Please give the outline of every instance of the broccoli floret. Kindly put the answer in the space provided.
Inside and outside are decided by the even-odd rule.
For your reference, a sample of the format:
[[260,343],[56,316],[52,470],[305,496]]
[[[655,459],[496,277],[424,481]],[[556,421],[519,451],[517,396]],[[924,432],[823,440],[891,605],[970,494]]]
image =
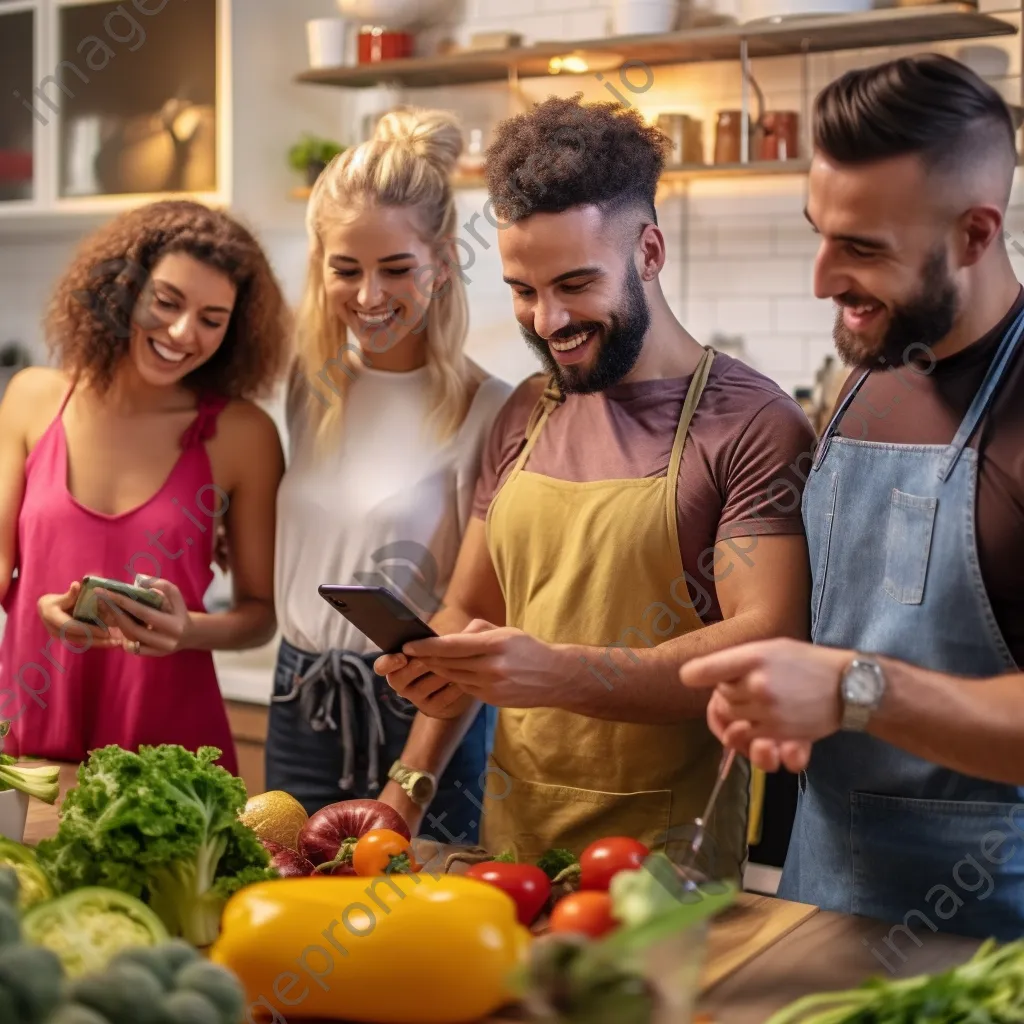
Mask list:
[[[59,1003],[63,973],[59,959],[48,950],[26,945],[11,945],[0,949],[0,1021],[19,1021],[25,1024],[42,1024]],[[10,1016],[5,1013],[9,1008],[14,1008]]]
[[88,885],[115,888],[145,901],[163,921],[171,936],[181,936],[197,947],[209,946],[218,935],[221,911],[228,897],[244,885],[278,877],[269,867],[270,855],[253,832],[237,819],[249,798],[243,781],[215,763],[222,751],[206,746],[193,753],[178,745],[141,746],[137,754],[114,745],[95,750],[78,772],[78,784],[64,800],[57,836],[39,843],[39,858],[61,893]]
[[45,1024],[111,1024],[104,1016],[89,1008],[78,1004],[64,1004],[58,1008],[54,1014],[46,1020]]
[[181,939],[173,939],[161,944],[155,951],[162,959],[175,976],[185,966],[200,959],[200,954],[194,946]]
[[171,991],[174,987],[174,979],[177,967],[171,964],[163,953],[163,946],[155,947],[134,947],[123,951],[111,959],[110,965],[131,964],[148,970],[166,992]]
[[172,993],[165,997],[160,1007],[166,1018],[176,1024],[232,1024],[240,1018],[224,1018],[212,1003],[197,992],[181,990]]
[[97,1012],[110,1024],[162,1024],[161,1015],[158,1005],[164,994],[160,983],[147,969],[137,964],[124,963],[108,967],[102,972],[76,979],[67,986],[66,993],[67,1002],[84,1006]]
[[233,1024],[240,1019],[244,1008],[245,998],[244,990],[235,975],[223,967],[210,962],[201,960],[186,966],[177,974],[176,987],[178,991],[191,991],[201,995],[216,1008],[224,1024]]
[[21,921],[20,915],[15,906],[5,902],[0,902],[0,948],[19,944],[22,938]]
[[537,865],[552,881],[564,870],[577,864],[577,858],[573,852],[567,849],[555,848],[547,851],[538,859]]
[[517,863],[517,856],[514,850],[506,850],[493,858],[494,862],[509,863]]

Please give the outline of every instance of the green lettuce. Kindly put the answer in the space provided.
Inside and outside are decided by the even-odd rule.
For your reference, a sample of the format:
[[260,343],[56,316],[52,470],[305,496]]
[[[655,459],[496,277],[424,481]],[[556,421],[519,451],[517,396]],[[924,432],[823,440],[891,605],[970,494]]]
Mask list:
[[135,753],[114,745],[95,750],[78,771],[78,785],[64,798],[57,835],[38,844],[38,859],[58,895],[91,885],[117,889],[145,901],[163,922],[171,936],[180,936],[197,947],[208,946],[217,937],[224,902],[243,885],[278,877],[269,866],[270,856],[253,832],[237,819],[248,798],[243,782],[215,763],[222,753],[215,747],[201,747],[195,754],[178,745],[143,746]]

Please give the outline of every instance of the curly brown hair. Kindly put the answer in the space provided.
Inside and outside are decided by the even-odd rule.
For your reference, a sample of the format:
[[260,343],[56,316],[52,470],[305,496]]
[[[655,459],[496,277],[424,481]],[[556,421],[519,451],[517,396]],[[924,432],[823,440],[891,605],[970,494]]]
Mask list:
[[230,398],[254,398],[268,395],[287,365],[292,317],[280,286],[259,243],[249,231],[229,215],[189,200],[158,201],[123,213],[84,240],[54,292],[45,321],[47,343],[65,371],[85,378],[101,393],[110,387],[118,364],[127,352],[135,309],[148,284],[150,273],[161,257],[174,252],[185,253],[228,276],[237,288],[236,302],[223,341],[211,359],[183,379],[182,384],[198,393],[211,393]]
[[584,104],[581,92],[570,98],[552,97],[534,106],[532,111],[506,119],[495,128],[493,140],[486,153],[486,178],[492,204],[499,219],[512,223],[539,212],[559,213],[576,206],[594,205],[606,211],[641,205],[655,217],[655,195],[671,142],[663,132],[646,124],[639,112],[611,102]]

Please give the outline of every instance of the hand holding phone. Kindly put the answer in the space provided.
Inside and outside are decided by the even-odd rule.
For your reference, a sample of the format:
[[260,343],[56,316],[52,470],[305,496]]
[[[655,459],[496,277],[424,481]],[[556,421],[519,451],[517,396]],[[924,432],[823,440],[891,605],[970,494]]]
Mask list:
[[318,589],[318,593],[372,642],[385,654],[399,654],[406,643],[437,636],[436,632],[425,623],[396,596],[384,587],[346,586],[323,584]]
[[[120,594],[130,599],[157,610],[163,606],[163,596],[159,591],[138,585],[140,577],[136,576],[136,585],[92,575],[83,576],[81,589],[72,614],[73,619],[104,629],[108,628],[99,614],[98,600],[95,590],[101,589]],[[125,612],[136,624],[145,625],[138,617]]]

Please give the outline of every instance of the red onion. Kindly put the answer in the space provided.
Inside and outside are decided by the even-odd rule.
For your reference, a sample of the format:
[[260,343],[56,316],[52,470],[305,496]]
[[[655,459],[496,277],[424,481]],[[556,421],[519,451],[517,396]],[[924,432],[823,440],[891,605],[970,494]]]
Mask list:
[[293,877],[302,877],[312,875],[314,867],[309,861],[298,853],[272,840],[261,840],[262,844],[271,855],[270,865],[282,878]]
[[371,799],[354,799],[330,804],[311,815],[298,834],[298,853],[316,868],[330,864],[330,869],[318,872],[339,875],[355,875],[350,859],[357,840],[370,831],[378,829],[389,829],[411,840],[410,830],[401,815],[387,804]]

